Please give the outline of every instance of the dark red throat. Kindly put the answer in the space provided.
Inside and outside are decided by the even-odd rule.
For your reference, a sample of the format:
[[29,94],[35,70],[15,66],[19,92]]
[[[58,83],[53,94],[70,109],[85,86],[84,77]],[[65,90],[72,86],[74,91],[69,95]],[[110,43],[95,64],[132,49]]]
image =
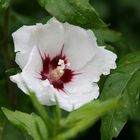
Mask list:
[[58,64],[58,63],[60,59],[64,61],[65,65],[67,63],[67,59],[65,55],[64,56],[62,51],[61,50],[60,54],[59,54],[52,58],[50,58],[50,56],[45,55],[45,57],[42,57],[42,62],[43,68],[40,73],[41,77],[41,80],[45,80],[48,79],[49,81],[54,87],[55,88],[58,90],[60,90],[64,91],[64,84],[71,82],[74,76],[76,75],[74,71],[70,69],[66,68],[65,67],[64,72],[62,76],[58,78],[52,78],[51,76],[51,72],[57,68]]

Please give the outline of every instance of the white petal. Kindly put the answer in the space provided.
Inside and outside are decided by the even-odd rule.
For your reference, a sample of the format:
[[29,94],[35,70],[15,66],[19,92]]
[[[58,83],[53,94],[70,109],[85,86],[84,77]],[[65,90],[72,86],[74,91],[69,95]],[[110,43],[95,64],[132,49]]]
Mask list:
[[66,92],[67,93],[61,92],[57,91],[59,90],[54,89],[52,85],[51,86],[48,80],[43,81],[38,78],[37,79],[38,70],[39,72],[42,66],[41,58],[37,48],[35,47],[34,47],[30,55],[29,61],[27,63],[19,77],[21,79],[19,80],[12,80],[17,83],[19,88],[21,88],[26,94],[26,89],[22,83],[24,81],[30,90],[35,92],[37,97],[42,105],[52,105],[56,104],[55,97],[56,97],[59,103],[61,108],[67,111],[71,111],[78,108],[87,103],[98,97],[99,93],[97,84],[93,83],[93,84],[85,79],[80,79],[76,77],[72,82],[65,85],[64,89]]
[[58,101],[60,105],[60,107],[67,111],[71,111],[76,109],[93,100],[94,99],[96,99],[99,95],[99,89],[97,84],[95,83],[89,83],[88,81],[82,80],[78,80],[69,84],[65,85],[65,92],[57,94]]
[[49,105],[53,105],[54,103],[54,91],[50,89],[53,89],[50,84],[48,80],[43,81],[41,80],[40,79],[40,74],[39,74],[42,69],[42,60],[39,52],[37,47],[35,46],[34,46],[30,54],[29,59],[27,63],[20,74],[13,76],[10,77],[13,82],[17,83],[18,87],[25,93],[28,94],[27,87],[25,86],[29,86],[28,87],[31,91],[35,92],[36,95],[41,104]]
[[28,61],[28,57],[34,45],[34,40],[32,35],[34,30],[35,26],[24,26],[22,27],[12,34],[15,48],[15,52],[18,52],[16,56],[16,61],[18,65],[22,68],[26,63]]
[[87,30],[88,37],[94,48],[96,51],[97,43],[97,39],[93,31],[89,29],[90,30]]
[[56,104],[54,103],[54,99],[55,99],[53,88],[50,84],[48,80],[43,81],[39,79],[39,73],[42,69],[42,60],[39,52],[37,47],[35,45],[32,50],[30,54],[29,59],[26,65],[23,69],[23,71],[19,74],[10,77],[10,78],[15,84],[16,82],[18,86],[24,93],[28,94],[27,86],[31,91],[35,92],[36,95],[41,104],[50,105]]
[[22,68],[25,66],[28,60],[29,56],[30,53],[33,48],[33,46],[37,46],[44,56],[44,53],[48,54],[53,57],[54,56],[60,52],[62,48],[64,40],[64,31],[62,23],[61,23],[54,18],[52,18],[46,25],[39,24],[32,26],[24,26],[19,29],[14,33],[13,34],[13,38],[15,46],[15,52],[18,52],[16,56],[16,61],[18,65]]
[[97,42],[96,44],[96,38],[94,34],[91,30],[85,30],[80,27],[68,24],[69,23],[61,23],[54,18],[50,19],[46,25],[38,24],[34,26],[24,26],[22,27],[14,33],[13,32],[13,36],[15,47],[15,51],[18,52],[16,56],[16,61],[18,65],[22,68],[26,65],[27,61],[28,61],[29,55],[33,47],[33,46],[37,46],[39,49],[42,55],[47,54],[48,54],[52,57],[60,53],[64,43],[64,52],[68,58],[68,59],[72,65],[71,64],[71,68],[75,69],[75,70],[80,68],[84,66],[87,62],[91,60],[92,59],[96,51]]
[[24,72],[24,76],[23,73],[18,74],[13,76],[10,76],[10,80],[17,84],[17,85],[25,94],[29,94],[27,88],[28,85],[29,90],[33,91],[36,95],[41,104],[46,105],[52,105],[56,104],[55,99],[53,88],[47,80],[43,81],[30,77],[27,77],[27,74],[26,76]]
[[[55,91],[52,85],[51,86],[48,80],[44,80],[46,81],[40,81],[39,84],[41,85],[42,89],[40,91],[36,91],[38,100],[39,100],[42,105],[46,105],[50,106],[51,105],[55,105],[56,104],[55,97]],[[40,93],[37,93],[38,92]]]
[[90,91],[86,91],[82,93],[79,93],[79,95],[74,95],[73,93],[70,97],[74,105],[74,109],[77,109],[82,106],[86,104],[87,103],[91,102],[93,100],[98,98],[99,94],[99,88],[97,84],[95,83],[94,83],[90,86],[92,86],[92,89]]
[[20,73],[12,76],[10,76],[10,80],[15,83],[17,84],[18,88],[20,88],[24,93],[28,94],[28,92],[24,84],[23,78],[22,77]]
[[[39,96],[43,94],[44,92],[44,85],[42,85],[42,80],[40,79],[41,77],[40,78],[40,73],[42,69],[42,59],[39,52],[37,47],[35,46],[32,50],[30,54],[29,59],[27,63],[23,69],[21,74],[23,79],[30,90],[34,90],[32,91],[36,92],[37,96]],[[47,87],[49,85],[50,85],[48,81]]]
[[23,72],[22,72],[24,76],[24,73],[30,77],[36,78],[36,79],[40,78],[40,73],[43,68],[41,67],[43,67],[42,60],[41,56],[37,47],[35,46],[34,46],[30,54],[29,59],[26,65],[23,69]]
[[[93,34],[94,37],[92,38],[89,37],[89,30],[87,31],[84,29],[83,29],[80,27],[68,24],[69,23],[64,23],[65,32],[64,47],[64,52],[68,58],[68,60],[71,64],[70,67],[75,70],[80,69],[78,68],[84,67],[84,66],[87,62],[91,60],[96,52],[96,46],[97,46],[96,42],[96,38]],[[93,33],[94,32],[90,31],[91,32]]]
[[63,24],[58,21],[54,18],[50,19],[47,23],[48,24],[42,25],[43,24],[38,25],[37,24],[38,28],[36,28],[36,40],[37,48],[38,46],[43,55],[45,51],[46,54],[48,54],[52,57],[56,56],[56,54],[57,56],[59,52],[60,54],[62,47],[63,49],[64,39],[64,31]]
[[98,50],[94,58],[88,63],[86,67],[78,71],[82,74],[79,75],[79,77],[86,79],[87,79],[91,82],[98,82],[100,78],[101,74],[108,75],[110,73],[110,69],[114,69],[116,68],[116,64],[115,62],[117,57],[116,54],[112,53],[112,52],[107,50],[102,47],[98,47]]
[[39,52],[37,47],[35,46],[32,51],[29,57],[29,59],[21,74],[24,81],[30,90],[35,92],[37,97],[41,104],[46,105],[53,105],[55,104],[54,100],[55,102],[55,98],[54,94],[55,95],[52,85],[50,85],[49,81],[47,79],[44,81],[43,82],[40,78],[40,73],[42,69],[42,59]]

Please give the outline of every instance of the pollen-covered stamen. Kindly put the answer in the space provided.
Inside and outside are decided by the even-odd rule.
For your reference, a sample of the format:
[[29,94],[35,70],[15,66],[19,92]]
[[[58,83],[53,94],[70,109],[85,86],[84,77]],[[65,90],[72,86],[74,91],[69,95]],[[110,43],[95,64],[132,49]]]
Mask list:
[[70,63],[65,64],[64,60],[60,59],[59,59],[57,68],[53,70],[52,69],[51,76],[54,80],[54,77],[56,79],[60,79],[63,75],[66,67],[71,65],[70,64]]
[[70,66],[70,63],[67,63],[65,64],[64,60],[60,59],[59,60],[57,68],[58,69],[60,73],[64,73],[64,69],[69,66]]
[[66,66],[64,62],[64,60],[60,59],[59,59],[57,68],[56,68],[60,73],[64,73],[64,70]]
[[67,58],[63,53],[61,50],[61,53],[52,58],[51,59],[49,55],[45,55],[45,57],[42,57],[42,60],[43,68],[40,73],[41,77],[41,80],[45,80],[48,79],[49,81],[54,87],[55,88],[59,90],[64,90],[64,84],[71,82],[72,82],[72,81],[76,74],[74,73],[76,72],[68,68],[70,65],[70,63],[68,63],[68,59]]

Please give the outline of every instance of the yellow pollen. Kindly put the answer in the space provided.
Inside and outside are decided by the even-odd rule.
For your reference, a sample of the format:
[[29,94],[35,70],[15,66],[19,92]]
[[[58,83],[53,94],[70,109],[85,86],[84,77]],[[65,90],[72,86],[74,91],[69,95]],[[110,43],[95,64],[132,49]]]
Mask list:
[[68,66],[70,66],[70,63],[65,64],[64,61],[65,60],[59,59],[57,68],[52,71],[51,73],[51,77],[54,78],[58,78],[58,79],[63,76],[65,68]]
[[63,72],[58,69],[58,67],[51,72],[51,76],[54,78],[58,78],[58,79],[62,77],[64,73],[64,70]]

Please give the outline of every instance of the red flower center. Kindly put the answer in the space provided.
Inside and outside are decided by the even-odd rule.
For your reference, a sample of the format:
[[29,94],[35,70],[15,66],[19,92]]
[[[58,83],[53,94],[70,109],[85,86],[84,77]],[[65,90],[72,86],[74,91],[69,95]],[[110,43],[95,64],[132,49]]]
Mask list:
[[[45,80],[48,79],[49,81],[54,87],[55,88],[59,90],[63,90],[64,92],[64,84],[71,82],[75,74],[74,71],[68,68],[67,68],[66,64],[67,66],[67,59],[65,55],[63,55],[63,48],[62,51],[58,55],[53,58],[50,58],[49,55],[44,57],[44,59],[42,56],[42,60],[43,68],[40,73],[41,77],[41,80]],[[60,64],[58,63],[61,61],[64,63],[59,65]]]

